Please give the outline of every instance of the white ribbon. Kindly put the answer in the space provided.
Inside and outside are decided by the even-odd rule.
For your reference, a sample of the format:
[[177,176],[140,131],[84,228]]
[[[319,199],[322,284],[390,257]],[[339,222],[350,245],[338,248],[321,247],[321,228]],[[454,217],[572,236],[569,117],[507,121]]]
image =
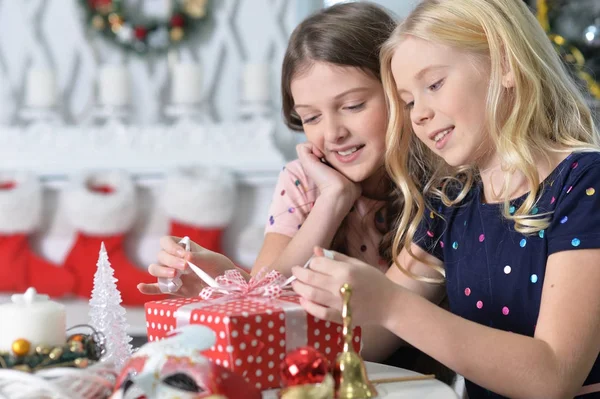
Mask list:
[[[202,290],[209,291],[208,299],[182,306],[176,310],[174,314],[177,328],[190,324],[193,311],[202,309],[210,306],[223,304],[243,298],[250,301],[263,304],[269,303],[281,309],[284,313],[286,352],[307,345],[308,337],[307,316],[301,305],[284,299],[296,295],[289,291],[279,291],[277,296],[266,295],[260,290],[265,287],[260,283],[269,277],[274,271],[260,273],[245,286],[241,288],[242,282],[232,282],[223,277],[214,279],[194,264],[188,262],[190,269],[211,288]],[[288,288],[295,279],[294,275],[281,284],[279,278],[271,278],[270,284],[278,285],[282,289]],[[334,259],[333,251],[324,250],[324,257]],[[215,298],[210,298],[211,292],[218,292],[225,295]],[[303,267],[308,268],[314,256],[313,254]],[[216,280],[227,281],[227,284],[221,284]],[[254,291],[254,287],[259,288]]]
[[[285,332],[286,352],[302,346],[306,346],[308,342],[308,337],[307,316],[300,304],[286,300],[284,298],[295,296],[291,291],[284,291],[279,298],[268,298],[253,296],[245,296],[244,299],[257,303],[263,304],[268,303],[280,309],[284,312],[284,322]],[[240,296],[230,295],[225,295],[220,297],[184,305],[179,308],[173,313],[176,321],[176,329],[190,324],[193,311],[216,305],[226,304],[231,301],[239,300]],[[231,318],[235,315],[225,315]]]
[[[333,251],[332,251],[324,249],[323,250],[324,257],[329,259],[334,260],[334,255]],[[296,276],[291,276],[282,284],[282,288],[284,288],[290,285],[293,281],[297,279]],[[315,256],[313,254],[303,266],[303,268],[309,268],[311,262]]]

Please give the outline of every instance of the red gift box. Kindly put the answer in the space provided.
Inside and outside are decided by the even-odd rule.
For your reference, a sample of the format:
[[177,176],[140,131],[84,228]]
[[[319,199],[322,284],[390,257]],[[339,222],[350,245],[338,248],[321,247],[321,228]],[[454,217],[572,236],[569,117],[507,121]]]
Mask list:
[[[171,331],[179,327],[190,324],[203,324],[214,330],[217,336],[216,344],[210,350],[203,352],[206,357],[223,366],[245,377],[259,389],[280,388],[279,366],[286,353],[298,347],[307,345],[315,347],[333,363],[337,355],[343,348],[342,326],[336,323],[321,320],[307,314],[299,304],[299,296],[290,291],[284,291],[278,298],[228,295],[212,299],[193,298],[189,299],[174,299],[145,303],[148,337],[150,341],[162,339]],[[360,348],[360,327],[354,328],[354,348],[358,352]]]

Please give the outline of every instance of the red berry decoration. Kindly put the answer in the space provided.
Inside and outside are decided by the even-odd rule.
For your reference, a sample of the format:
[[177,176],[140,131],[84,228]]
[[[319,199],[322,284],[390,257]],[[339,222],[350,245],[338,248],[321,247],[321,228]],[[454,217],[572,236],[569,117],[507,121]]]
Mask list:
[[171,25],[175,27],[181,27],[183,26],[185,21],[183,15],[181,14],[176,14],[172,16],[171,21]]
[[329,363],[326,357],[318,351],[311,346],[301,347],[287,353],[280,366],[280,376],[282,387],[289,387],[299,385],[321,383],[329,373],[330,369]]
[[141,26],[138,26],[134,28],[134,33],[135,37],[139,40],[144,40],[147,34],[147,30],[145,27]]

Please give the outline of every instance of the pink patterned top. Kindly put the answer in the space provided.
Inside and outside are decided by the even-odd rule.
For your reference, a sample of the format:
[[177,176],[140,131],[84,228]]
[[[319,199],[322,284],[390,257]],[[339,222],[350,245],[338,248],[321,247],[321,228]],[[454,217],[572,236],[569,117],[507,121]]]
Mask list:
[[[319,194],[317,186],[306,174],[299,160],[295,160],[288,163],[280,173],[270,208],[265,230],[265,234],[272,233],[277,233],[293,237],[300,228],[308,216]],[[384,272],[389,268],[389,263],[380,257],[378,249],[383,235],[380,231],[385,229],[385,219],[383,213],[378,211],[383,202],[361,197],[356,202],[350,213],[347,222],[347,239],[348,255],[364,261]]]

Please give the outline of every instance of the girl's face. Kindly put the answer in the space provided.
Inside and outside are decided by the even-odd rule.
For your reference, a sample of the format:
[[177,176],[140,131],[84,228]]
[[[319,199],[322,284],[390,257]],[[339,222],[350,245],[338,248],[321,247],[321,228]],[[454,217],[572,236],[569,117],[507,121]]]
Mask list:
[[384,162],[387,109],[382,83],[374,77],[355,67],[344,67],[316,61],[309,69],[300,73],[291,81],[291,91],[297,113],[302,121],[307,140],[322,151],[329,164],[349,179],[357,183],[363,182],[380,170]]
[[481,157],[489,153],[489,145],[486,140],[485,123],[486,105],[490,74],[489,67],[484,61],[476,60],[473,56],[447,46],[408,36],[397,46],[391,62],[391,69],[399,96],[410,117],[413,130],[420,140],[452,166],[466,165],[481,162]]

